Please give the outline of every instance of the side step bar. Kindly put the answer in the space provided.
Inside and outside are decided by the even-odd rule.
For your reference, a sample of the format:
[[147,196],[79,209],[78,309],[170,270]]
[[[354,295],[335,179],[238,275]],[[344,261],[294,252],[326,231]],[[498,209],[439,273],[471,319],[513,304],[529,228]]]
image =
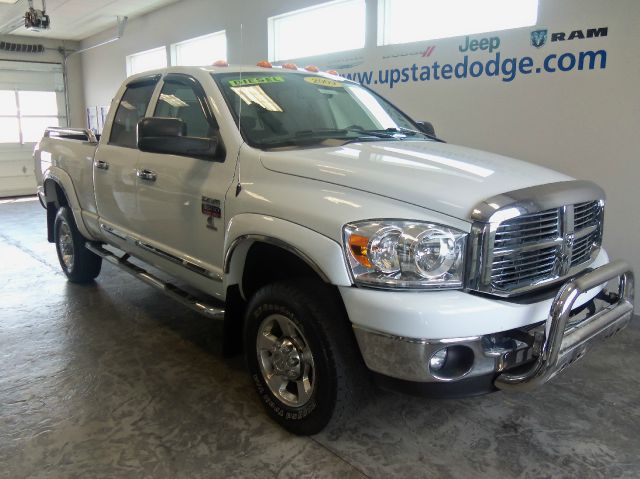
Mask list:
[[86,243],[86,248],[92,252],[139,279],[159,290],[171,298],[189,307],[199,313],[211,319],[220,320],[224,319],[225,309],[205,303],[198,298],[170,283],[164,282],[142,268],[133,264],[128,261],[129,255],[125,253],[122,257],[118,257],[117,255],[97,244]]

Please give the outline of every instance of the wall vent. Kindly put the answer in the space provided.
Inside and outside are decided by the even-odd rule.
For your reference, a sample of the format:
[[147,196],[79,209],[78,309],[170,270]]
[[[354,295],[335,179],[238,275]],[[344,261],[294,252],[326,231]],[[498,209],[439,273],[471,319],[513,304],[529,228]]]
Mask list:
[[21,53],[44,53],[45,49],[44,45],[40,44],[27,44],[15,43],[0,41],[0,51],[16,52]]

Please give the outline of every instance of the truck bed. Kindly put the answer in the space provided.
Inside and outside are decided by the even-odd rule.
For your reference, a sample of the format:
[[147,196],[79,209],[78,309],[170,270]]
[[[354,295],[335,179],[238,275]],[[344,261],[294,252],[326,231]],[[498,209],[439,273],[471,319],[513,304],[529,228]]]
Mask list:
[[93,164],[94,156],[98,143],[98,137],[91,130],[70,128],[55,128],[51,127],[46,130],[43,138],[34,151],[35,169],[36,178],[39,186],[42,186],[43,172],[51,166],[59,168],[70,176],[78,197],[82,210],[95,212],[96,210],[93,181]]

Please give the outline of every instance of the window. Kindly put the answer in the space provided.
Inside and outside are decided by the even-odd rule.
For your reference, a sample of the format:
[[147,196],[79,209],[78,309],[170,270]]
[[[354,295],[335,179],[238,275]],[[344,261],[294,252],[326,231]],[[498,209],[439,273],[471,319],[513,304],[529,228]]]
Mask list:
[[186,132],[187,136],[200,137],[211,137],[213,132],[203,109],[201,101],[192,87],[184,84],[171,82],[166,82],[163,87],[153,116],[160,117],[180,118],[186,125]]
[[227,43],[225,30],[211,34],[195,38],[172,45],[172,64],[179,66],[187,66],[210,65],[217,60],[227,60]]
[[160,47],[158,48],[130,55],[126,57],[127,69],[127,75],[129,76],[146,71],[166,67],[167,65],[166,47]]
[[416,131],[417,126],[404,114],[376,94],[358,85],[317,76],[277,71],[277,75],[263,72],[244,72],[244,78],[237,73],[213,74],[234,116],[238,119],[243,137],[250,145],[262,148],[270,148],[282,146],[303,146],[320,145],[327,140],[358,141],[379,141],[383,139],[394,141],[409,137],[416,140],[429,140],[426,136]]
[[401,0],[379,0],[378,13],[378,45],[384,45],[413,42],[474,34],[535,25],[537,21],[538,0]]
[[365,44],[366,9],[364,0],[340,0],[268,18],[269,42],[269,61],[276,61],[306,57],[341,51],[363,48]]
[[110,139],[110,144],[131,148],[137,148],[137,124],[140,119],[143,118],[156,85],[156,81],[148,81],[129,85],[123,96],[117,109],[112,128]]
[[30,143],[39,141],[42,137],[45,129],[50,126],[59,126],[57,96],[56,92],[38,91],[6,91],[0,91],[0,143]]

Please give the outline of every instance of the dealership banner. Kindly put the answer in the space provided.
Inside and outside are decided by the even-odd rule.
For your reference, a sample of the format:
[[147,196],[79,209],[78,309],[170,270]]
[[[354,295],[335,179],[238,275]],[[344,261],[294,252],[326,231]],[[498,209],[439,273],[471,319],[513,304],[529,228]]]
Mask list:
[[[606,70],[608,58],[606,49],[596,47],[599,40],[609,35],[608,27],[593,27],[568,31],[551,31],[546,28],[535,27],[531,30],[522,32],[527,36],[520,45],[510,44],[511,50],[523,51],[523,47],[527,42],[532,54],[510,55],[503,52],[504,42],[500,35],[478,36],[467,36],[461,39],[455,53],[456,59],[445,61],[439,58],[438,41],[426,42],[424,48],[416,48],[414,44],[411,51],[385,55],[375,62],[375,68],[361,69],[365,62],[363,58],[344,59],[327,66],[338,71],[344,77],[367,86],[377,86],[393,88],[403,84],[487,78],[495,78],[507,84],[523,76],[556,74],[577,71]],[[393,66],[382,66],[388,62],[394,62]],[[513,44],[514,35],[510,35],[510,40]]]

